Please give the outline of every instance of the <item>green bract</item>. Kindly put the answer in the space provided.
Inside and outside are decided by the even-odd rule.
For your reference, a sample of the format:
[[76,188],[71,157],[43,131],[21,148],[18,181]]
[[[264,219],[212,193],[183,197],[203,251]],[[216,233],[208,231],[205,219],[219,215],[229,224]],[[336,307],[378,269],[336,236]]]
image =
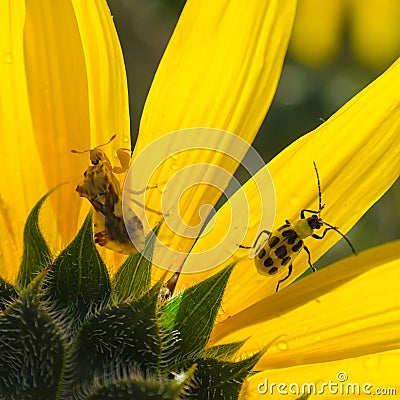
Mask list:
[[[262,352],[234,363],[232,358],[243,342],[206,348],[228,279],[233,268],[233,264],[205,281],[184,291],[168,300],[161,300],[160,292],[162,281],[151,287],[151,263],[140,254],[129,257],[111,280],[93,241],[92,218],[90,213],[74,240],[54,259],[40,231],[38,221],[40,208],[50,192],[40,200],[29,215],[24,232],[24,253],[16,286],[0,280],[0,399],[7,399],[183,399],[237,399],[244,380],[261,356]],[[145,252],[151,255],[154,249],[154,235],[148,235]]]

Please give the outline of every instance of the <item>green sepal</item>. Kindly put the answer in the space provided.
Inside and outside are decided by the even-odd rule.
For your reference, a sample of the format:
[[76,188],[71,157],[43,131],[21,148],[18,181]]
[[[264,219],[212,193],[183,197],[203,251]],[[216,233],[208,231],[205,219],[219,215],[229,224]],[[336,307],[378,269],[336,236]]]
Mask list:
[[179,378],[173,379],[157,379],[153,378],[141,379],[142,378],[127,379],[111,382],[93,390],[84,400],[96,400],[113,399],[130,400],[134,399],[147,400],[176,400],[181,399],[185,392],[185,387],[190,380],[195,369],[194,366],[184,373],[179,374]]
[[127,374],[131,371],[141,371],[145,373],[154,373],[158,370],[161,353],[161,336],[156,319],[156,311],[160,284],[156,284],[147,294],[138,300],[115,305],[102,309],[84,322],[81,327],[73,344],[69,363],[70,367],[66,374],[67,379],[70,383],[70,390],[74,392],[85,387],[91,382],[112,376],[117,377],[122,373]]
[[111,295],[111,285],[107,269],[95,246],[93,241],[92,220],[92,213],[90,212],[86,218],[80,230],[74,239],[59,255],[54,262],[47,283],[47,293],[49,300],[53,302],[55,308],[63,312],[65,316],[72,322],[79,325],[81,321],[86,315],[94,310],[102,307],[110,301]]
[[0,311],[2,311],[6,308],[8,304],[14,300],[18,295],[16,290],[14,286],[11,284],[7,282],[2,278],[0,276]]
[[296,399],[297,400],[306,400],[312,395],[310,394],[303,394],[302,396]]
[[38,291],[41,285],[42,273],[27,287],[23,294],[0,315],[0,399],[56,399],[59,388],[60,378],[63,372],[65,349],[61,333],[52,319],[42,306],[38,298]]
[[46,194],[38,201],[29,214],[24,227],[23,240],[24,247],[22,260],[18,274],[16,285],[17,289],[20,290],[26,287],[37,274],[40,271],[52,261],[52,254],[40,230],[39,223],[39,212],[44,202],[49,196],[53,192],[61,185],[59,185]]
[[117,303],[124,301],[129,298],[136,299],[140,298],[145,293],[149,290],[151,281],[151,269],[152,265],[151,261],[155,242],[161,223],[155,227],[155,229],[147,235],[145,242],[145,246],[143,254],[139,253],[128,257],[118,270],[113,279],[114,296]]
[[241,342],[236,342],[219,345],[207,348],[206,348],[198,355],[202,358],[212,358],[217,359],[221,361],[230,361],[234,354],[244,345],[245,341],[239,341]]
[[179,333],[179,339],[174,347],[175,354],[184,357],[188,356],[193,357],[201,352],[205,347],[209,339],[227,282],[233,269],[234,265],[230,265],[215,275],[198,284],[187,289],[179,295],[173,297],[164,304],[161,309],[161,320],[164,328],[170,331],[174,331]]
[[182,398],[191,400],[196,399],[202,400],[205,399],[237,399],[244,381],[249,374],[251,370],[265,352],[262,351],[246,359],[238,362],[230,362],[222,361],[210,358],[206,359],[197,359],[195,362],[197,367],[193,377],[191,386],[186,396]]

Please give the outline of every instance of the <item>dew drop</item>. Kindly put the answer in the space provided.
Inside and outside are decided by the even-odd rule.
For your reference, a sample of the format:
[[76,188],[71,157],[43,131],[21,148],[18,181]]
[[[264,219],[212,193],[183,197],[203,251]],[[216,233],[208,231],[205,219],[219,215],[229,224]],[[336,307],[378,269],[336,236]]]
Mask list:
[[303,323],[301,327],[302,327],[302,331],[304,332],[308,332],[309,328],[309,326],[305,323]]
[[368,369],[376,369],[379,363],[379,357],[377,356],[372,356],[370,357],[369,357],[363,362],[364,366]]
[[225,313],[222,307],[220,307],[217,312],[217,318],[220,317],[224,316],[225,314]]
[[301,200],[302,200],[301,196],[293,195],[288,199],[288,201],[294,208],[299,209],[301,206]]
[[177,165],[179,164],[175,162],[171,164],[171,169],[175,171],[177,170],[179,165]]
[[158,239],[166,246],[170,246],[171,244],[171,236],[169,235],[161,235],[163,236],[159,236]]
[[170,157],[170,158],[175,161],[177,161],[179,157],[180,156],[176,153],[174,154]]
[[167,181],[160,181],[162,182],[158,182],[157,185],[157,190],[161,193],[163,193],[165,189],[165,187],[167,183]]
[[12,64],[13,63],[13,59],[12,54],[11,52],[7,52],[3,54],[3,59],[4,63],[8,64]]
[[168,217],[172,217],[176,215],[177,208],[176,210],[176,208],[171,208],[166,211],[165,212],[166,216]]
[[284,351],[288,350],[289,346],[287,342],[285,341],[278,341],[280,342],[276,342],[278,343],[276,344],[279,350]]

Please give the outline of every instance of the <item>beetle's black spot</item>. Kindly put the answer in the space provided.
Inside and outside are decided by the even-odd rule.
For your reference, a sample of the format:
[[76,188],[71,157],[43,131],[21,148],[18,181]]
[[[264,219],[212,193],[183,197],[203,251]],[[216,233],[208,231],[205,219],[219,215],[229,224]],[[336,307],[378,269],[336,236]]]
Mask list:
[[278,231],[281,231],[287,228],[290,228],[291,227],[290,224],[286,224],[282,225],[279,229],[278,227]]
[[257,257],[260,259],[264,258],[266,254],[266,250],[264,248],[258,253]]
[[275,254],[278,258],[283,259],[287,254],[287,250],[285,245],[281,245],[283,246],[279,246],[275,251]]
[[276,267],[272,267],[268,272],[269,275],[272,275],[278,272],[278,268]]
[[283,258],[281,262],[281,266],[284,266],[288,264],[291,259],[291,258],[292,257],[288,256],[284,258]]
[[280,239],[279,237],[275,236],[271,236],[268,241],[268,245],[272,248],[276,246],[279,243]]
[[300,240],[293,246],[292,247],[292,251],[295,252],[299,251],[302,247],[303,246],[303,242],[304,241]]
[[290,229],[283,232],[282,231],[282,236],[286,237],[287,238],[287,242],[291,245],[294,243],[298,236],[294,229]]
[[269,257],[265,259],[264,263],[263,263],[265,267],[271,267],[274,263],[271,257]]

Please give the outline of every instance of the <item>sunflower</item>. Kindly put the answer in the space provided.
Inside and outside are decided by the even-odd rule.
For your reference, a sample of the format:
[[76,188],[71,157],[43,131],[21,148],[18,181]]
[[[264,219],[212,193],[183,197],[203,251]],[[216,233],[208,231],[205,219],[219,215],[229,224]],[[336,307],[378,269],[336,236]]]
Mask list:
[[[23,227],[29,211],[39,198],[51,188],[61,183],[68,183],[52,198],[52,208],[43,215],[43,226],[51,241],[52,248],[57,249],[69,242],[76,233],[81,200],[73,190],[88,162],[87,158],[71,154],[70,149],[88,149],[109,139],[112,132],[119,132],[112,146],[130,147],[128,104],[126,77],[121,49],[106,3],[87,4],[65,1],[53,7],[46,2],[29,2],[7,3],[1,4],[1,52],[3,59],[0,67],[2,79],[1,98],[1,160],[4,166],[1,187],[1,210],[0,225],[5,239],[0,246],[1,277],[15,281],[17,269],[22,253],[22,238]],[[58,21],[65,21],[65,28],[60,29]]]
[[[287,220],[297,220],[302,209],[314,209],[319,205],[313,162],[318,166],[325,206],[323,217],[346,233],[393,184],[399,175],[400,146],[398,141],[400,101],[399,79],[400,65],[398,61],[318,128],[291,144],[242,187],[248,206],[242,206],[235,195],[222,206],[212,221],[214,226],[197,240],[172,233],[165,224],[158,227],[158,236],[167,240],[171,247],[188,255],[174,290],[176,294],[163,308],[172,310],[184,293],[209,279],[230,274],[219,312],[205,339],[211,349],[236,343],[236,360],[253,360],[254,374],[245,381],[242,398],[277,396],[277,392],[261,393],[272,385],[339,380],[347,373],[351,382],[369,383],[375,388],[392,388],[396,386],[395,363],[399,354],[398,325],[399,242],[394,242],[351,257],[292,284],[308,267],[307,255],[302,253],[296,258],[292,275],[275,294],[277,280],[260,275],[244,250],[235,248],[216,268],[194,273],[189,267],[194,257],[219,243],[233,215],[246,218],[246,207],[252,212],[242,243],[251,245],[262,227],[257,176],[268,170],[275,186],[276,200],[275,225],[264,229],[275,230]],[[116,132],[118,136],[110,145],[112,163],[117,164],[116,149],[130,147],[126,81],[122,55],[106,2],[86,3],[67,1],[55,4],[29,2],[3,5],[0,33],[4,39],[1,95],[3,166],[0,227],[3,231],[1,246],[1,275],[7,281],[14,281],[22,252],[20,238],[28,211],[43,193],[61,182],[70,182],[52,196],[52,210],[43,210],[41,225],[54,247],[67,243],[76,232],[80,211],[80,199],[73,190],[88,162],[84,156],[70,153],[71,149],[90,149],[104,143]],[[193,0],[187,2],[155,76],[143,113],[132,160],[137,159],[155,142],[176,131],[187,132],[195,126],[230,132],[251,144],[264,118],[276,89],[295,15],[296,3],[273,1],[246,3],[239,1],[210,2]],[[204,152],[196,148],[162,161],[170,164],[169,168],[159,168],[152,174],[146,196],[146,208],[157,210],[172,174],[199,161],[215,166],[221,166],[232,175],[238,164],[221,156],[232,152],[230,139],[218,142],[218,151]],[[178,203],[182,219],[188,226],[200,226],[199,209],[206,204],[215,204],[221,192],[198,183],[188,173],[181,185],[188,188]],[[341,238],[332,233],[320,241],[310,239],[307,243],[314,262]],[[148,211],[152,227],[161,217]],[[165,271],[154,269],[153,280],[158,281]],[[181,133],[168,144],[173,149],[182,138]],[[189,367],[181,382],[196,374]],[[181,266],[168,259],[166,263],[176,269]],[[156,160],[164,153],[155,151],[151,154]],[[83,238],[91,221],[87,219],[84,226]],[[61,252],[59,264],[69,255]],[[190,327],[182,325],[181,330],[190,332]],[[289,392],[296,398],[303,393]],[[32,286],[27,297],[37,290]]]

